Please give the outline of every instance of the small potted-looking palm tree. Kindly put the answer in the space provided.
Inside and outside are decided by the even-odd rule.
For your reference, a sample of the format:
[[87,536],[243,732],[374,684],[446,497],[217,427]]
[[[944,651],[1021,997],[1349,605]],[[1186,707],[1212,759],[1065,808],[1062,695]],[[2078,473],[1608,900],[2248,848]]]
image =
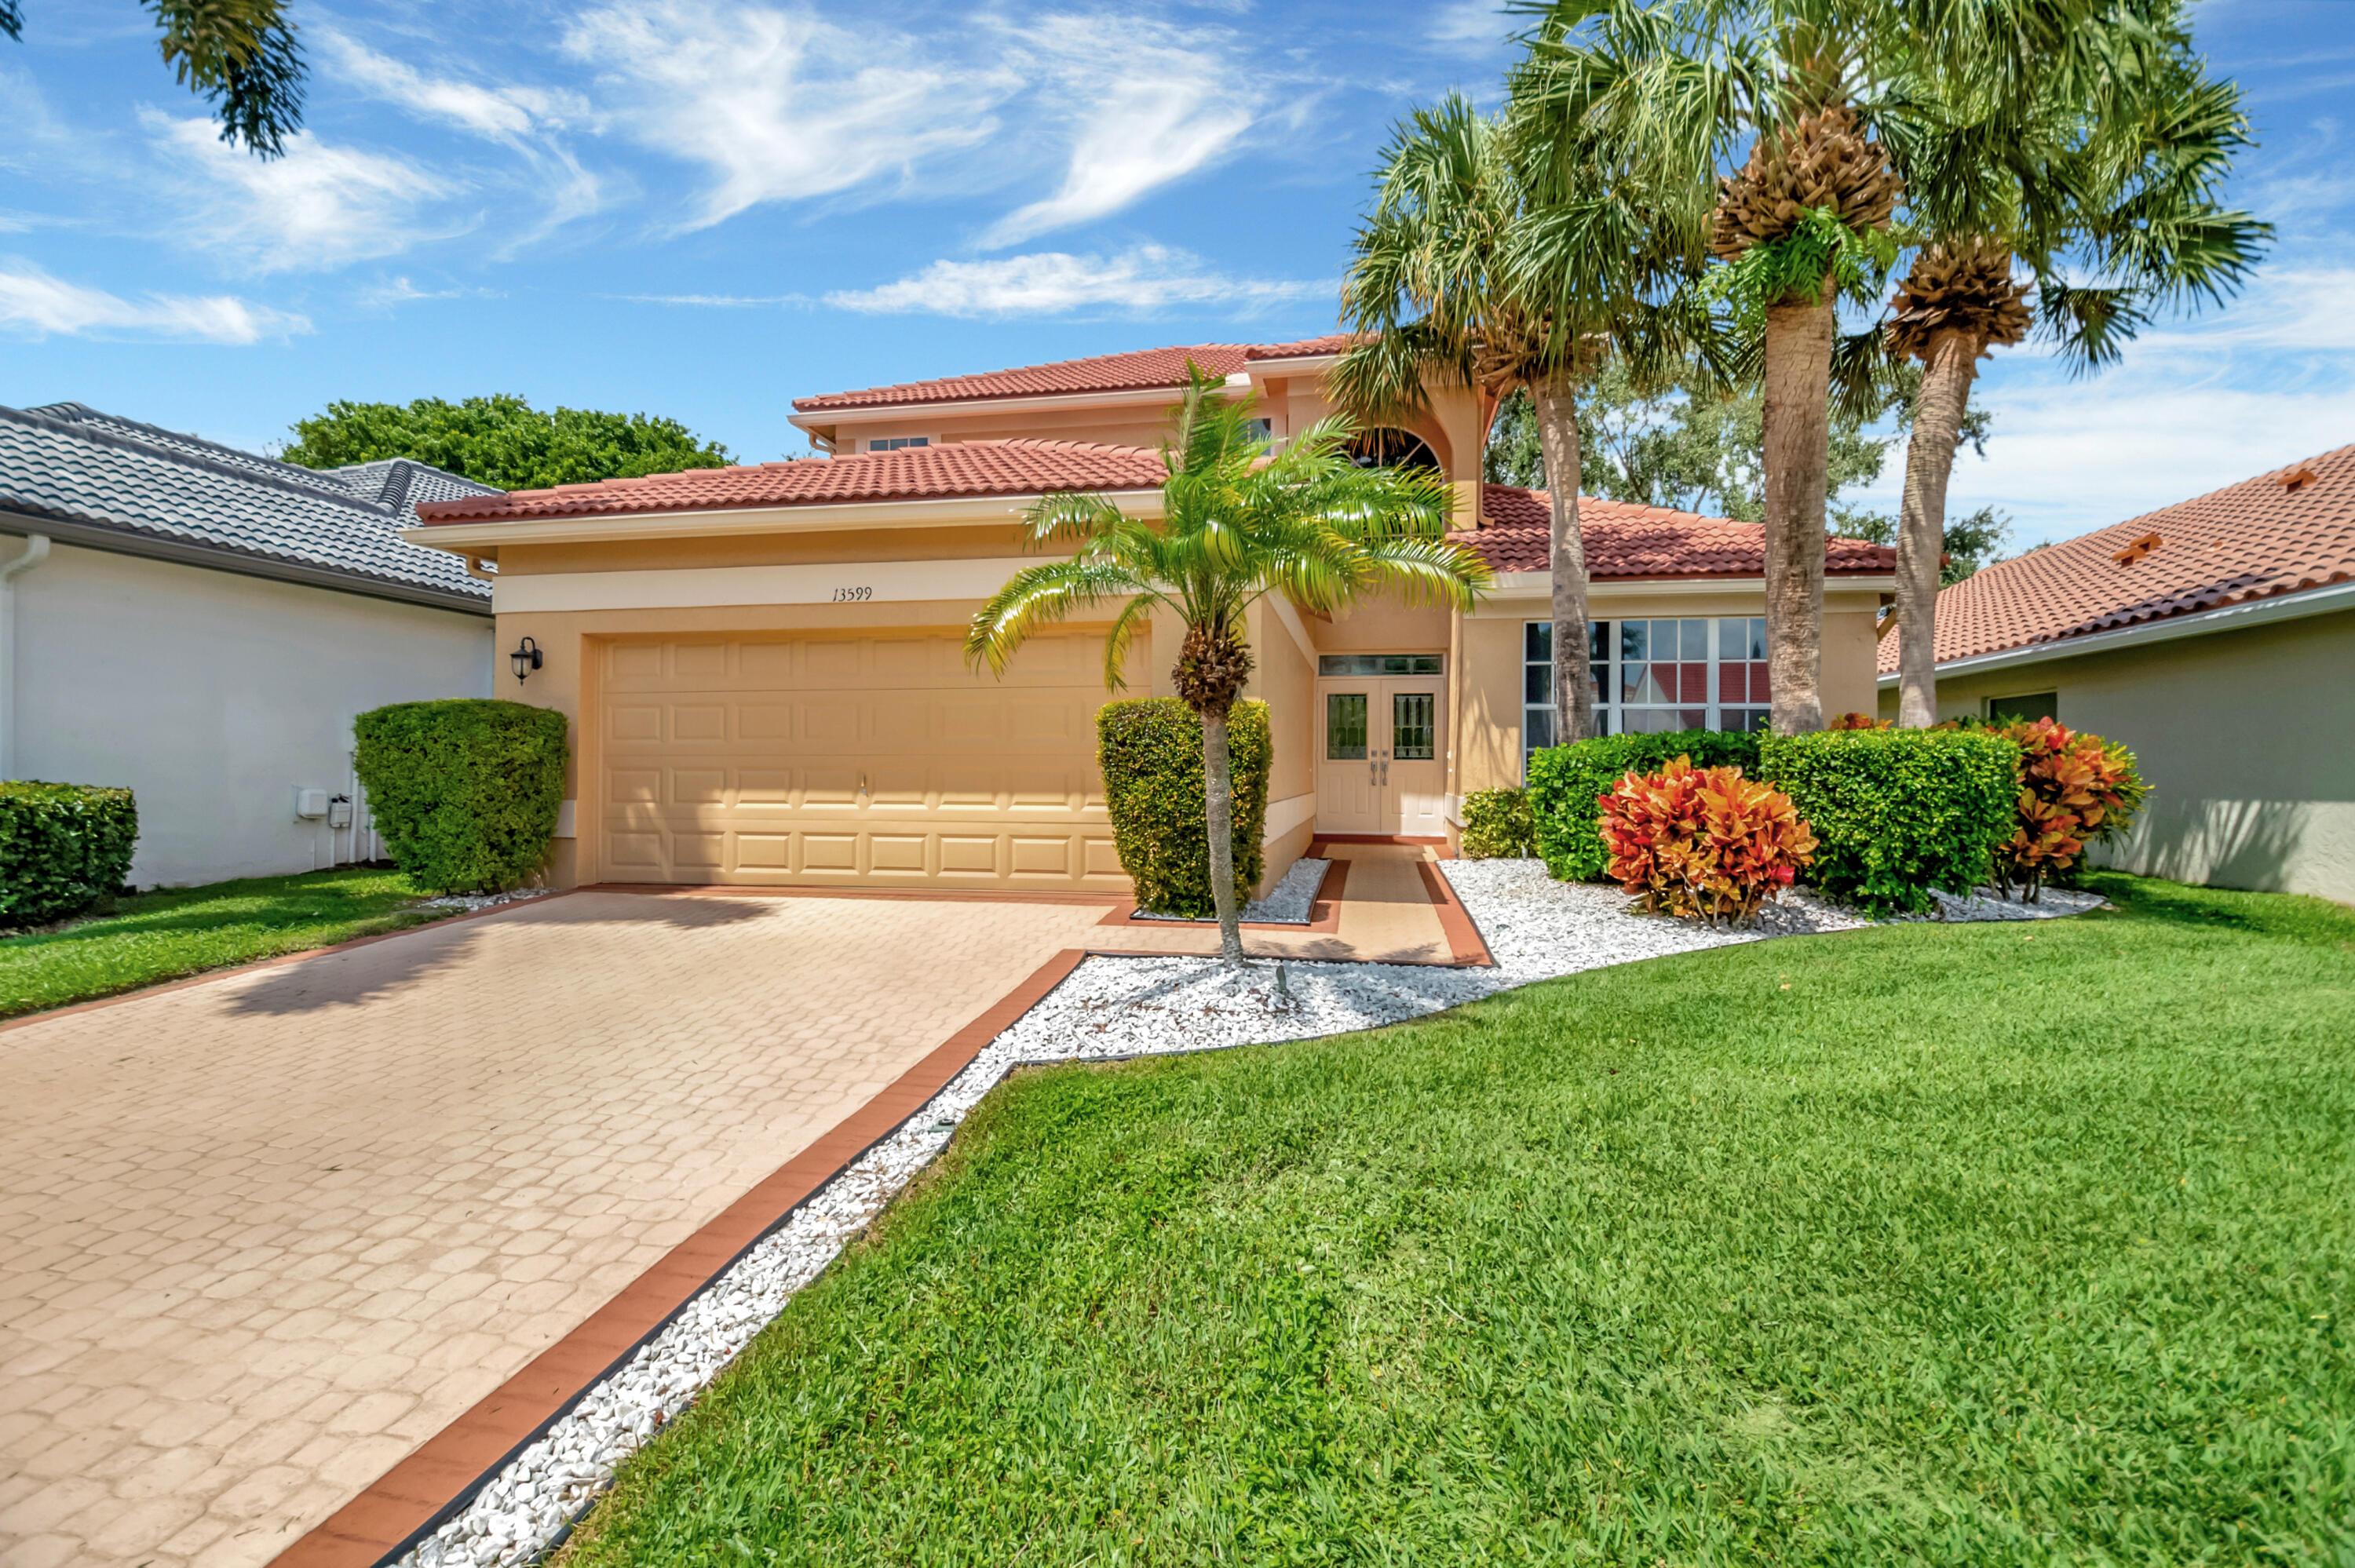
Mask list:
[[975,615],[965,640],[968,661],[1002,675],[1028,637],[1075,612],[1118,605],[1106,641],[1106,688],[1122,689],[1127,651],[1157,606],[1169,611],[1185,628],[1173,674],[1177,694],[1201,720],[1210,880],[1226,964],[1243,964],[1234,873],[1227,717],[1252,670],[1245,612],[1267,593],[1282,593],[1302,609],[1327,616],[1371,594],[1392,593],[1408,602],[1467,607],[1493,580],[1479,556],[1445,538],[1452,502],[1444,479],[1434,471],[1359,467],[1349,453],[1356,429],[1347,418],[1326,418],[1295,436],[1276,453],[1252,430],[1252,397],[1229,396],[1221,377],[1193,366],[1164,448],[1163,516],[1157,524],[1128,516],[1109,497],[1087,492],[1048,494],[1026,514],[1027,541],[1034,549],[1077,542],[1074,556],[1021,569]]

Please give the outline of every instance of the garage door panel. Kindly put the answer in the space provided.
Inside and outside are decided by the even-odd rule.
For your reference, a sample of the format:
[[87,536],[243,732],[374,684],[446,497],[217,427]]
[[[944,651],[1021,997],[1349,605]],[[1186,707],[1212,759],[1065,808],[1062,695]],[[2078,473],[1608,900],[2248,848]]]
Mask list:
[[602,872],[609,878],[645,881],[1056,886],[1127,889],[1111,844],[1094,760],[1094,714],[1103,702],[1098,643],[1089,636],[1050,636],[1024,650],[1004,683],[966,670],[957,632],[932,635],[847,636],[608,644],[604,652]]

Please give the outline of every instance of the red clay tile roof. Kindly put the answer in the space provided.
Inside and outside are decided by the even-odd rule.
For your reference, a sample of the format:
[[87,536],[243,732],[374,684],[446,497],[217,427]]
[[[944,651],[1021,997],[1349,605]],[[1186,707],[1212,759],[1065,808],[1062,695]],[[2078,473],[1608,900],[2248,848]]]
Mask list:
[[1065,361],[976,375],[890,386],[794,399],[794,408],[805,413],[832,409],[1178,387],[1185,381],[1188,361],[1225,376],[1243,369],[1252,345],[1209,344],[1159,348]]
[[417,514],[427,524],[991,495],[1023,495],[1066,490],[1123,491],[1158,488],[1167,473],[1156,453],[1137,449],[1072,442],[1012,440],[943,444],[878,453],[713,469],[494,494],[421,505]]
[[[1939,595],[1934,657],[1940,663],[2327,586],[2355,578],[2355,446],[2350,446],[1985,568]],[[2151,533],[2161,542],[2123,565],[2116,557]],[[1897,640],[1890,636],[1881,645],[1882,673],[1896,668]],[[2303,471],[2314,477],[2289,488]]]
[[1281,344],[1255,345],[1249,348],[1246,355],[1247,361],[1337,355],[1348,348],[1354,340],[1354,334],[1336,334],[1310,339]]
[[[1764,528],[1760,524],[1582,495],[1578,505],[1590,578],[1674,578],[1705,577],[1762,577],[1764,572]],[[1452,535],[1474,547],[1497,573],[1547,571],[1550,548],[1550,503],[1547,492],[1490,484],[1482,488],[1483,527]],[[1834,538],[1827,546],[1827,574],[1887,574],[1894,570],[1894,550],[1860,541]]]

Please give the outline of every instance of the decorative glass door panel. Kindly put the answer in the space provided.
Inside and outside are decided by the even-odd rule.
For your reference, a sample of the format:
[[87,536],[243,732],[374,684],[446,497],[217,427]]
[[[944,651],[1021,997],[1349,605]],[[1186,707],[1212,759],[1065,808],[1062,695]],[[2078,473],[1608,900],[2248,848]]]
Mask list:
[[[1328,833],[1422,836],[1444,835],[1444,747],[1441,687],[1432,670],[1401,676],[1323,680],[1318,748],[1318,828]],[[1377,672],[1387,662],[1406,663],[1406,656],[1352,656],[1343,667],[1354,677],[1359,662]],[[1436,665],[1438,655],[1412,655],[1416,665]]]

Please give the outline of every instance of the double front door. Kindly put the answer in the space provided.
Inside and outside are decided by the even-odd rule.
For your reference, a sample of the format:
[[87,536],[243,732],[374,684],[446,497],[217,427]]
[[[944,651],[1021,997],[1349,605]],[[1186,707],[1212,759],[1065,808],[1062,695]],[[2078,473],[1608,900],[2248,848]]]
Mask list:
[[1318,827],[1320,832],[1438,837],[1445,833],[1443,683],[1434,674],[1387,679],[1326,679],[1319,682],[1320,708]]

